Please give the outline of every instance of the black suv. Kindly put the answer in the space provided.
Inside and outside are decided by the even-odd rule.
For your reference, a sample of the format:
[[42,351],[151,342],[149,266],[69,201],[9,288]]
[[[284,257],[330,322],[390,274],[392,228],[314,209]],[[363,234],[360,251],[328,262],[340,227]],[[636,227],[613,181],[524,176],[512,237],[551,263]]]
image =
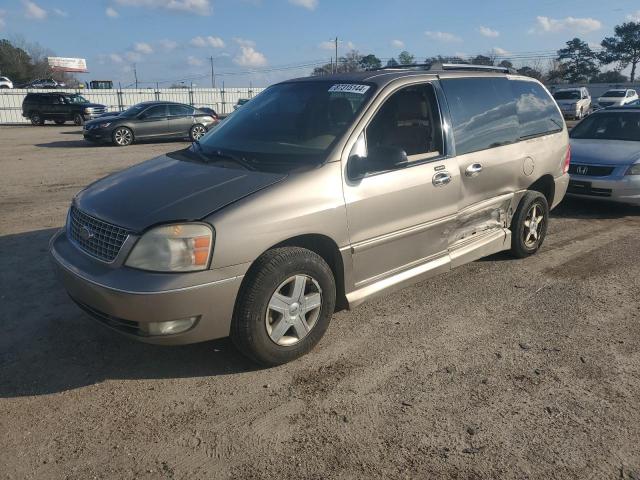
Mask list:
[[57,92],[53,93],[28,93],[22,103],[22,113],[23,117],[30,119],[33,125],[43,125],[46,120],[52,120],[57,124],[61,125],[68,121],[72,121],[77,125],[83,125],[85,120],[95,118],[106,112],[106,107],[103,105],[91,103],[80,95],[66,93]]

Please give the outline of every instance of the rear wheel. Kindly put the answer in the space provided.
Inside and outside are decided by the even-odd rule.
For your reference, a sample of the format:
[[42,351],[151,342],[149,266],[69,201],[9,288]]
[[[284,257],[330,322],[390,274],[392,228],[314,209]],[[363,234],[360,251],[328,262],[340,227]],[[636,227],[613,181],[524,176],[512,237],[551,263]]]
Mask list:
[[206,129],[203,124],[196,124],[191,127],[189,134],[191,140],[194,141],[198,140],[203,136],[205,135],[207,130]]
[[319,342],[328,327],[335,307],[336,293],[335,282],[331,269],[319,255],[307,249],[296,247],[271,249],[257,260],[241,289],[236,306],[231,331],[231,338],[240,351],[258,363],[268,366],[283,364],[306,354]]
[[117,146],[127,146],[133,143],[134,138],[133,133],[129,128],[125,127],[117,127],[114,131],[112,135],[112,139],[113,143]]
[[546,236],[548,224],[549,212],[548,204],[545,196],[539,192],[530,191],[525,194],[520,203],[512,220],[511,226],[512,236],[512,246],[511,251],[513,255],[519,258],[523,258],[532,255],[538,251]]
[[80,126],[84,124],[84,118],[80,113],[76,113],[73,118],[74,124],[78,126]]
[[42,113],[35,111],[37,112],[32,112],[30,118],[32,125],[40,126],[44,125],[44,120],[41,114]]

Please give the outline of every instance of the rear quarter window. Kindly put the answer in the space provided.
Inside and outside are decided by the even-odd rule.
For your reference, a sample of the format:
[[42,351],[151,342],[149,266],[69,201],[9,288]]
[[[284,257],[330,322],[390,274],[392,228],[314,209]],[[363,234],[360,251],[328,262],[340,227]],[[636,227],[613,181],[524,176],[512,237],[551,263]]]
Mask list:
[[516,100],[518,121],[520,125],[520,129],[519,138],[524,139],[544,135],[560,131],[563,129],[564,122],[555,102],[545,89],[538,82],[519,80],[510,80],[513,95]]
[[442,79],[441,83],[447,99],[452,119],[456,154],[460,155],[496,147],[516,142],[519,137],[519,124],[516,109],[516,101],[513,95],[508,79],[503,77],[489,78],[473,77],[456,79]]

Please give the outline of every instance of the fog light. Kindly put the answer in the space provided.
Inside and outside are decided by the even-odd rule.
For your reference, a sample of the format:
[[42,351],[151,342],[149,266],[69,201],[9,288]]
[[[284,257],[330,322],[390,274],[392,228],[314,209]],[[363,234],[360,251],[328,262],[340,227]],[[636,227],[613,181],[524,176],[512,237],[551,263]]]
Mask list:
[[186,331],[193,327],[200,317],[197,316],[187,318],[161,322],[140,323],[140,328],[143,332],[150,336],[168,335],[181,333]]

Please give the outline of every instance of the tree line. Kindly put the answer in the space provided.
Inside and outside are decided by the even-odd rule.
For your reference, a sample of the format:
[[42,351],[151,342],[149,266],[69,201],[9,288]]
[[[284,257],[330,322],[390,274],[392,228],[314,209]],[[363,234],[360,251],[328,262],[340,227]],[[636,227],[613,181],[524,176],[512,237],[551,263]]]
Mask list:
[[37,43],[30,43],[21,38],[11,39],[0,39],[0,75],[10,78],[16,86],[23,84],[35,79],[44,78],[52,78],[58,81],[64,82],[68,85],[73,85],[78,82],[73,76],[63,72],[52,72],[47,61],[47,56],[53,56],[52,52]]
[[[637,67],[640,63],[640,22],[627,22],[614,27],[614,35],[603,39],[597,52],[586,42],[577,37],[567,41],[565,47],[558,50],[556,56],[545,67],[543,58],[517,66],[509,59],[498,60],[497,54],[477,55],[471,58],[462,58],[458,56],[442,56],[428,57],[421,62],[427,67],[437,63],[449,63],[509,67],[521,74],[549,83],[622,83],[635,80]],[[383,62],[373,54],[362,55],[357,50],[353,50],[337,60],[315,68],[311,74],[315,76],[333,73],[343,73],[383,68]],[[384,64],[389,67],[416,64],[416,57],[407,51],[402,51],[397,58],[391,58]],[[630,78],[620,72],[630,66]],[[603,71],[600,67],[608,67],[612,69]]]

